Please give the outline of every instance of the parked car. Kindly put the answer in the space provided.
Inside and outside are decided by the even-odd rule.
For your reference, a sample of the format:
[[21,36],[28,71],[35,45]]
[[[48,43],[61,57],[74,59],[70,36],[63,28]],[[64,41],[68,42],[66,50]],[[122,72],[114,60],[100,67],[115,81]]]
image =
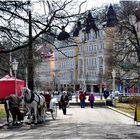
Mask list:
[[115,91],[115,96],[123,96],[123,93],[119,91]]
[[112,92],[114,91],[112,91],[109,96],[108,98],[112,98],[111,99],[115,97],[123,96],[123,93],[119,91],[115,91],[115,93]]

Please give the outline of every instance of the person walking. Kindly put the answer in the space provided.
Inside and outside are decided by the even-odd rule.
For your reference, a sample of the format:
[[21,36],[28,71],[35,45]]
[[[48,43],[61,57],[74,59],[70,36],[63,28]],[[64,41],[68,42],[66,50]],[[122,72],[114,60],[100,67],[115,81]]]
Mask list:
[[67,110],[66,110],[68,102],[69,102],[69,99],[66,91],[63,91],[63,93],[60,100],[61,107],[64,115],[66,115]]
[[109,95],[109,91],[105,88],[103,94],[105,101],[105,105],[107,105],[107,99]]
[[85,103],[86,97],[83,91],[78,92],[80,93],[79,97],[80,101],[80,104],[81,108],[85,108]]
[[109,91],[105,88],[103,94],[104,98],[107,99],[109,95]]
[[90,102],[90,106],[92,109],[94,104],[95,98],[93,92],[91,92],[89,96],[89,99],[88,99]]

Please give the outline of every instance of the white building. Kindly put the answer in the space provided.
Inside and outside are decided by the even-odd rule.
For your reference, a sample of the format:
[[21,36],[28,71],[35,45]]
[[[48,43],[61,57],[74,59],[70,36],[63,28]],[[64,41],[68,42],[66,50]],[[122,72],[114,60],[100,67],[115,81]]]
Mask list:
[[85,88],[92,91],[95,89],[95,91],[99,83],[99,74],[103,74],[105,73],[104,69],[105,65],[104,57],[105,41],[105,35],[103,31],[99,31],[97,37],[94,30],[92,28],[90,32],[91,33],[86,34],[86,38],[85,36],[85,32],[84,32],[81,30],[80,32],[79,39],[81,43],[80,42],[79,50],[79,54],[80,54],[78,58],[78,80],[80,81],[81,85],[81,87]]
[[77,46],[67,42],[68,41],[57,41],[59,40],[55,41],[55,46],[57,46],[57,49],[53,50],[54,51],[55,61],[55,77],[56,85],[58,88],[58,90],[71,89],[69,88],[74,89],[75,87],[73,86],[75,86],[74,82],[75,78],[75,57],[73,57],[77,54],[75,54],[75,50]]
[[[63,30],[59,35],[57,41],[55,41],[55,45],[57,46],[57,50],[54,50],[55,60],[55,76],[58,86],[59,86],[63,89],[64,88],[72,87],[74,90],[78,90],[80,88],[84,89],[86,91],[90,91],[99,92],[99,86],[101,83],[101,89],[103,84],[105,84],[102,77],[105,73],[106,67],[105,61],[106,53],[106,49],[109,41],[104,30],[99,30],[91,13],[89,12],[88,11],[85,21],[81,26],[81,21],[78,21],[76,26],[73,30],[73,37],[69,37],[68,33]],[[113,17],[113,21],[109,16],[108,19],[107,23],[111,28],[115,26],[116,18]],[[73,39],[74,44],[69,40]],[[110,16],[110,14],[107,15]],[[117,15],[112,15],[115,16]],[[73,58],[68,58],[71,57]]]

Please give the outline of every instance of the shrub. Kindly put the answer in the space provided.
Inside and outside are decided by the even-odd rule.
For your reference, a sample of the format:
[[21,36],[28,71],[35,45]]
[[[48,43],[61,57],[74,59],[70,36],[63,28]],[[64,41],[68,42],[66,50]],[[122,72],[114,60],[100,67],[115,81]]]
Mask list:
[[120,97],[119,98],[119,103],[129,103],[130,101],[130,97],[128,96],[122,96]]
[[135,106],[140,105],[140,96],[130,96],[129,101],[129,103]]

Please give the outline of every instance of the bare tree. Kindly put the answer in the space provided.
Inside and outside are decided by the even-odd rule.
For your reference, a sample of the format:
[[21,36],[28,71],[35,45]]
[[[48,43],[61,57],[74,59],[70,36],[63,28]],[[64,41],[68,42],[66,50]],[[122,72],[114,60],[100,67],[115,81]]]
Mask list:
[[129,77],[133,78],[133,83],[131,84],[135,84],[134,80],[135,78],[135,80],[140,78],[140,70],[139,72],[140,66],[137,64],[140,64],[140,38],[139,34],[140,30],[139,31],[140,26],[139,17],[138,15],[140,14],[140,2],[138,1],[122,1],[120,6],[121,6],[119,11],[118,14],[119,24],[118,24],[116,32],[114,36],[115,48],[113,51],[113,58],[115,58],[112,63],[116,65],[114,66],[119,68],[117,69],[121,69],[121,73],[120,77]]
[[[12,46],[8,46],[1,50],[0,49],[0,53],[16,51],[17,50],[28,46],[30,45],[28,44],[33,42],[43,34],[54,35],[52,36],[57,37],[57,34],[54,34],[53,30],[57,30],[59,29],[61,30],[62,25],[66,27],[73,22],[75,22],[76,17],[79,15],[80,10],[81,7],[76,6],[75,7],[76,3],[75,4],[73,0],[69,0],[61,1],[62,0],[54,1],[46,1],[42,0],[40,1],[36,1],[32,3],[28,1],[25,2],[21,1],[2,1],[0,2],[1,22],[0,30],[1,34],[1,40],[6,39],[11,41]],[[31,20],[33,36],[31,42],[29,42],[29,25],[30,21],[29,16],[29,10],[31,13]],[[40,11],[31,11],[30,8],[32,7],[36,8],[34,5],[36,4],[36,6],[41,6]],[[41,12],[42,7],[44,8],[44,12],[43,9]],[[77,7],[80,9],[76,10]],[[77,13],[74,12],[78,11],[77,12]]]
[[[21,49],[28,48],[27,53],[28,51],[28,64],[27,62],[28,67],[28,71],[30,75],[28,75],[29,79],[29,86],[32,90],[33,88],[33,77],[34,73],[33,71],[34,67],[33,62],[33,46],[34,42],[38,40],[39,38],[41,39],[43,34],[57,38],[58,33],[53,31],[61,30],[61,26],[63,25],[65,27],[69,26],[71,23],[75,22],[76,17],[80,14],[81,6],[84,2],[80,4],[79,2],[79,5],[76,1],[70,0],[45,0],[47,1],[41,0],[37,0],[39,1],[32,1],[34,2],[26,1],[0,1],[0,41],[5,40],[10,41],[11,44],[7,46],[0,45],[0,54],[18,51]],[[53,42],[50,41],[49,38],[45,38],[46,43],[51,43],[53,46]],[[32,8],[34,9],[29,9]]]

